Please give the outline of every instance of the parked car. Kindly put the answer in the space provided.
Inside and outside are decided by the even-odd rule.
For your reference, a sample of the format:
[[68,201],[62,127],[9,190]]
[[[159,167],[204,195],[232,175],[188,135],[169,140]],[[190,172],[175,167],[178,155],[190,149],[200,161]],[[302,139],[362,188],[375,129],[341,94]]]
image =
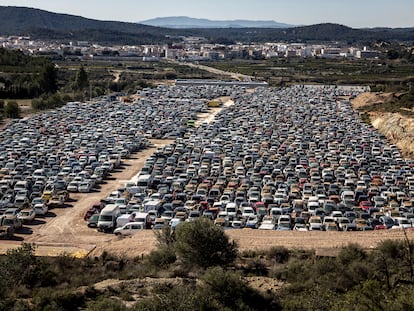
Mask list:
[[252,215],[247,218],[245,225],[246,228],[257,229],[259,228],[260,223],[259,219],[257,215]]
[[268,220],[263,220],[259,227],[258,228],[258,229],[263,230],[276,230],[276,224],[272,222],[274,221]]
[[3,226],[7,226],[12,227],[14,231],[16,231],[22,228],[22,223],[20,219],[17,216],[13,215],[4,215],[3,218]]
[[363,218],[356,218],[354,221],[354,222],[356,226],[356,230],[362,231],[373,230],[373,227],[369,224],[367,220]]
[[140,231],[145,229],[145,224],[142,222],[131,222],[127,223],[121,227],[119,227],[114,230],[114,234],[116,235],[125,236],[130,236],[135,234]]
[[17,216],[21,221],[21,222],[25,224],[26,223],[31,223],[35,218],[36,212],[35,214],[35,209],[31,208],[27,208],[20,211]]
[[309,230],[323,230],[323,226],[322,221],[320,216],[311,216],[309,219]]
[[33,208],[36,216],[45,216],[48,212],[48,206],[44,203],[38,203],[34,205]]
[[87,181],[83,181],[78,184],[77,191],[83,193],[89,193],[92,189],[92,185],[91,183]]
[[334,222],[330,222],[325,224],[324,229],[326,231],[339,231],[339,229],[338,225]]
[[92,214],[87,220],[87,226],[90,228],[96,228],[98,227],[99,213],[95,213],[97,214]]

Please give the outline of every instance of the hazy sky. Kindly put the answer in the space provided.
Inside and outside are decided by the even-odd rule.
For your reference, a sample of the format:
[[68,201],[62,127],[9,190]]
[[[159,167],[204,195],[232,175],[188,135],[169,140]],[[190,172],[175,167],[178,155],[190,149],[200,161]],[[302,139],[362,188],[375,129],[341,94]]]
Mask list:
[[228,19],[273,20],[280,22],[297,25],[306,25],[327,22],[340,23],[354,28],[383,26],[390,27],[414,27],[414,0],[408,0],[201,0],[73,0],[0,0],[0,5],[35,7],[54,12],[72,14],[94,19],[136,22],[156,17],[173,16],[186,16],[221,20]]

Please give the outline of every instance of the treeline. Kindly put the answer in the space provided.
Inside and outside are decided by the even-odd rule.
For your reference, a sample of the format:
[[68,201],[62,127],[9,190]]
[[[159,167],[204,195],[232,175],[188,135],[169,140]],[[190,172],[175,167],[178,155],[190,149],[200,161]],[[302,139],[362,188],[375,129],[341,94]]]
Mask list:
[[0,98],[22,99],[38,97],[42,94],[56,92],[58,88],[58,84],[57,70],[52,62],[46,58],[34,57],[26,55],[22,52],[17,50],[11,50],[0,48]]
[[[147,28],[138,30],[134,29],[128,29],[120,30],[108,25],[100,25],[94,28],[80,30],[70,29],[62,30],[33,27],[28,29],[28,33],[35,38],[46,40],[83,40],[97,42],[104,44],[127,44],[131,45],[144,44],[168,44],[174,41],[170,37],[189,36],[201,36],[207,38],[209,43],[222,44],[233,44],[236,42],[256,42],[260,43],[281,41],[286,42],[312,42],[333,41],[346,42],[350,44],[366,44],[370,42],[383,41],[398,41],[411,42],[414,37],[414,29],[410,28],[398,29],[389,29],[385,28],[377,29],[356,29],[337,24],[327,23],[314,25],[288,28],[231,28],[209,29],[171,29],[147,26]],[[139,28],[144,25],[138,25]]]
[[[414,310],[414,267],[413,263],[414,243],[406,236],[406,240],[396,241],[385,240],[375,248],[367,251],[354,244],[342,248],[336,257],[318,257],[310,250],[289,250],[283,247],[273,247],[268,250],[239,252],[236,244],[228,240],[223,230],[208,220],[201,219],[178,226],[173,233],[168,227],[158,233],[158,249],[143,258],[133,258],[117,257],[105,252],[99,257],[78,259],[68,256],[49,258],[35,257],[33,245],[23,244],[20,248],[8,251],[6,255],[0,258],[0,310],[7,310],[160,310],[319,310],[323,311],[356,310],[366,311],[377,310]],[[108,286],[94,286],[105,279],[113,279]]]

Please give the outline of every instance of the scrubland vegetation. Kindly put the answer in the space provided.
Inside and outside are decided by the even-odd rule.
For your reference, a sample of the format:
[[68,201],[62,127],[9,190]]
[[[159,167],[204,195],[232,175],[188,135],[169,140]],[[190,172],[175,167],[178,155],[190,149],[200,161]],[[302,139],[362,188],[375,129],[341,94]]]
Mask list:
[[[25,244],[0,258],[0,283],[2,290],[0,294],[0,309],[5,310],[299,310],[410,310],[414,308],[414,300],[411,294],[414,287],[413,241],[384,241],[377,248],[367,251],[355,244],[351,244],[341,249],[337,257],[317,257],[313,251],[289,250],[283,247],[274,247],[265,251],[238,252],[235,244],[230,242],[222,229],[203,219],[181,225],[173,233],[168,227],[158,233],[159,248],[143,258],[120,258],[107,253],[95,258],[75,258],[63,255],[55,258],[39,258],[34,256],[34,246]],[[272,280],[276,286],[264,289],[249,282],[252,276],[260,280]]]

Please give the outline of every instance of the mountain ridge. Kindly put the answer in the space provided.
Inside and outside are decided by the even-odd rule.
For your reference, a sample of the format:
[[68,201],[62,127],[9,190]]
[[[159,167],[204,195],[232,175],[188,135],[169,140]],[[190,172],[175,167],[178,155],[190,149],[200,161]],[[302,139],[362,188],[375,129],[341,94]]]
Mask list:
[[95,20],[73,15],[55,13],[42,10],[24,7],[0,6],[0,36],[8,36],[12,35],[29,36],[34,40],[55,41],[87,41],[102,44],[140,45],[145,44],[169,44],[175,42],[176,38],[190,36],[197,36],[206,38],[209,43],[230,44],[237,42],[246,43],[282,42],[347,42],[348,44],[359,43],[366,45],[366,42],[381,41],[404,41],[409,42],[414,41],[414,28],[393,29],[389,28],[355,29],[342,25],[330,23],[294,27],[290,28],[215,28],[177,29],[156,27],[135,23]]

